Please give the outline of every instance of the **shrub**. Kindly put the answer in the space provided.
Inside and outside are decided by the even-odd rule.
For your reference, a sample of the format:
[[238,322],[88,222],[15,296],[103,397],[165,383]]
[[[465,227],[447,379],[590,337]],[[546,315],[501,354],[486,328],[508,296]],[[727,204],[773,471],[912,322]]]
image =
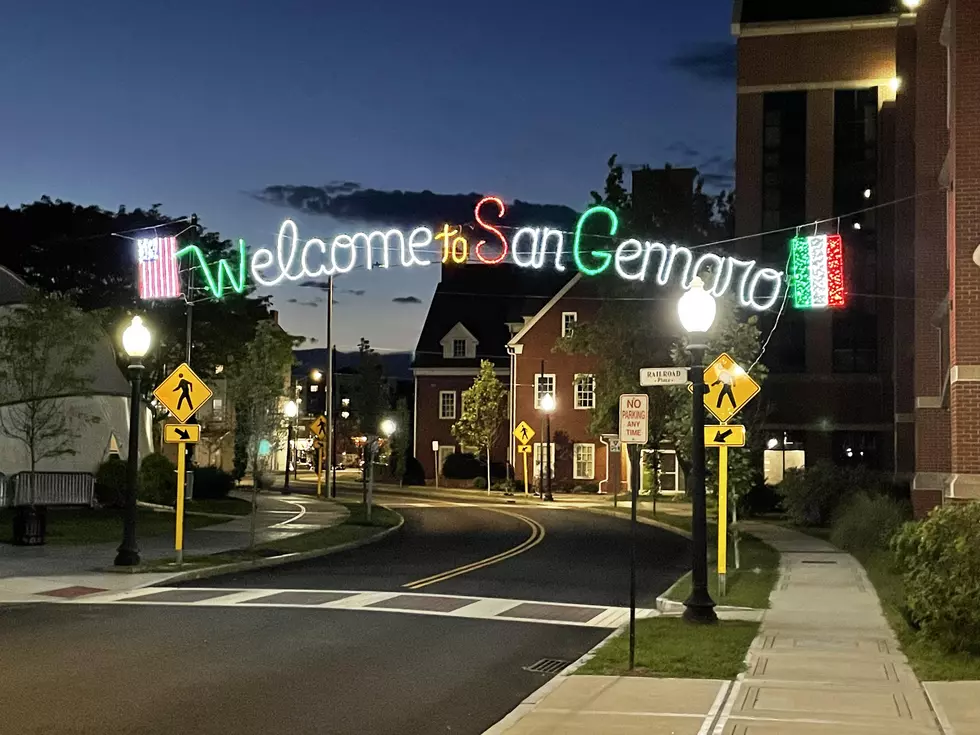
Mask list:
[[755,517],[766,514],[779,513],[783,511],[782,496],[777,488],[762,482],[754,483],[747,493],[739,495],[738,500],[740,515],[746,517]]
[[97,470],[95,480],[95,491],[96,499],[100,506],[106,508],[122,508],[125,503],[127,463],[116,455],[111,455]]
[[176,502],[176,469],[174,464],[164,455],[154,452],[143,459],[139,469],[138,497],[142,501],[164,505],[174,506]]
[[195,499],[218,499],[226,497],[235,486],[235,479],[231,474],[215,467],[195,467],[193,471],[194,485],[193,493]]
[[869,551],[887,548],[892,537],[908,517],[906,506],[886,496],[872,496],[862,492],[849,500],[838,514],[832,528],[831,541],[834,545],[852,552]]
[[909,618],[925,635],[951,651],[962,650],[980,653],[980,584],[980,503],[961,505],[951,505],[933,510],[924,522],[906,523],[892,541],[898,567],[903,570],[906,608]]
[[476,477],[473,481],[473,487],[477,489],[487,489],[487,483],[485,478],[481,476],[482,477]]
[[826,526],[845,499],[861,491],[876,495],[887,491],[882,475],[861,467],[840,468],[822,460],[809,468],[787,470],[783,481],[778,487],[787,516],[792,523],[805,526]]
[[464,453],[455,453],[446,457],[443,464],[442,471],[442,475],[448,479],[468,480],[482,476],[485,482],[486,469],[483,463],[476,457],[472,454]]
[[495,490],[506,493],[512,493],[515,491],[516,485],[514,481],[510,479],[495,481],[492,485],[492,489]]
[[576,493],[591,494],[597,494],[599,489],[598,484],[594,483],[584,483],[573,486],[572,492]]
[[420,461],[414,456],[409,455],[406,460],[405,472],[402,479],[404,484],[409,485],[425,485],[425,474],[424,469]]

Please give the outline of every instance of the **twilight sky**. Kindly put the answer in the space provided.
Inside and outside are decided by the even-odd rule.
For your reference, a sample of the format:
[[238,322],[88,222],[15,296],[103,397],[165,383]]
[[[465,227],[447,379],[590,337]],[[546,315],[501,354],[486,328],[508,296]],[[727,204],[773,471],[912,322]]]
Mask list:
[[[273,245],[281,219],[292,214],[305,238],[355,230],[358,224],[264,203],[253,195],[272,185],[321,187],[340,180],[379,190],[431,190],[438,193],[487,192],[514,199],[584,208],[590,190],[602,188],[607,157],[616,152],[624,164],[699,165],[722,185],[731,174],[734,139],[734,56],[730,49],[731,1],[607,0],[584,11],[560,0],[501,0],[491,3],[438,0],[401,4],[387,0],[335,1],[186,0],[146,3],[118,0],[10,2],[0,27],[0,204],[16,206],[44,195],[110,209],[158,204],[173,217],[197,211],[204,226],[255,245]],[[361,335],[383,350],[412,350],[440,271],[435,264],[427,268],[356,271],[337,279],[336,338],[339,349],[352,349]],[[320,290],[293,286],[275,289],[275,302],[286,330],[322,341],[325,308]]]

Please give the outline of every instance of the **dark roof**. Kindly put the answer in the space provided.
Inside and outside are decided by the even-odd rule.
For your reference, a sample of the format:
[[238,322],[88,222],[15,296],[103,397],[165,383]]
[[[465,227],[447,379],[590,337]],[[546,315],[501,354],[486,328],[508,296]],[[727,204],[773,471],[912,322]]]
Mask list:
[[[413,367],[477,367],[484,358],[499,367],[509,367],[506,346],[511,337],[507,323],[523,324],[524,318],[534,316],[576,274],[571,268],[560,274],[549,268],[534,270],[507,264],[488,266],[477,263],[444,268],[442,280],[436,290],[417,344]],[[440,341],[460,322],[478,341],[476,359],[445,359]]]
[[887,15],[899,12],[896,0],[743,0],[741,16],[736,22],[753,23],[788,21],[823,20],[837,18],[848,18]]

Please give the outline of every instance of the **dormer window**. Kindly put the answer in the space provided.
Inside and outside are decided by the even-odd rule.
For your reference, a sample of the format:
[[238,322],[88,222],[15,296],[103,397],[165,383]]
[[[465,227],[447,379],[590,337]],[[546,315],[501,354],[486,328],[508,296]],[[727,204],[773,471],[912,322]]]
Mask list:
[[477,355],[478,339],[461,323],[457,323],[440,341],[445,359],[474,359]]

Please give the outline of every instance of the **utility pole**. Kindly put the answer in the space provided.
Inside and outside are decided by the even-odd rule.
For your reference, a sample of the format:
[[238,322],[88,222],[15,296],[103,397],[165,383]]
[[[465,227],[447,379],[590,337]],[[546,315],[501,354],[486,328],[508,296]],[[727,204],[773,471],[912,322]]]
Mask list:
[[330,464],[330,471],[333,475],[329,494],[330,498],[336,498],[336,481],[335,472],[333,474],[335,433],[334,416],[334,353],[332,329],[334,292],[334,278],[332,274],[328,279],[326,336],[327,346],[327,378],[325,382],[326,394],[327,426],[327,446],[326,457]]

